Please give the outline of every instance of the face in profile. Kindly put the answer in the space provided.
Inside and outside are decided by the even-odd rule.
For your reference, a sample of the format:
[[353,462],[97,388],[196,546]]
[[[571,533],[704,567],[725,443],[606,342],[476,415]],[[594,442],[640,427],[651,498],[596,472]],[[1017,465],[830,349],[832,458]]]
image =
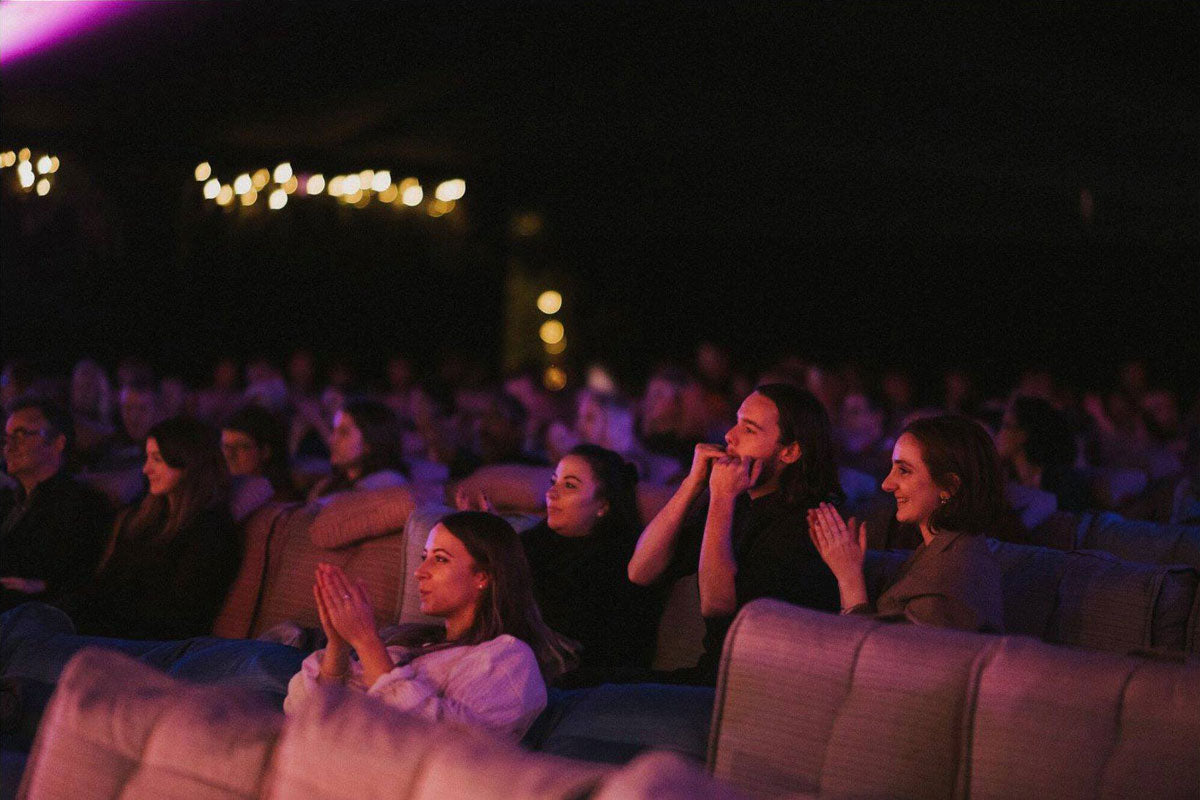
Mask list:
[[1023,449],[1025,434],[1021,429],[1013,410],[1010,408],[1005,410],[1000,427],[994,438],[995,443],[999,457],[1005,461],[1010,461]]
[[332,466],[343,469],[356,466],[361,463],[366,453],[365,446],[361,432],[351,415],[344,411],[338,411],[334,416],[334,423],[329,444],[330,448],[330,462]]
[[911,433],[905,433],[899,437],[893,449],[893,467],[882,484],[882,489],[895,495],[897,506],[896,519],[901,522],[927,526],[930,517],[941,505],[942,496],[949,496],[949,492],[934,481],[925,462],[919,442]]
[[431,531],[426,541],[421,562],[413,575],[417,579],[421,612],[428,615],[457,620],[462,627],[468,627],[473,619],[480,594],[489,586],[490,576],[484,571],[479,569],[463,543],[439,522]]
[[231,476],[261,475],[270,456],[270,446],[259,446],[248,433],[231,429],[223,429],[221,433],[221,449]]
[[747,396],[739,408],[735,425],[725,435],[727,454],[744,459],[754,459],[763,463],[763,469],[758,482],[760,486],[772,479],[784,467],[783,455],[784,447],[779,441],[781,434],[778,421],[778,408],[771,399],[755,391]]
[[15,477],[55,471],[60,467],[65,440],[60,436],[56,436],[50,431],[49,422],[37,408],[25,408],[13,412],[7,420],[5,429],[4,454],[7,473]]
[[164,496],[169,494],[176,489],[184,475],[184,470],[171,467],[163,458],[158,444],[155,438],[151,437],[146,440],[145,448],[146,457],[142,472],[148,479],[150,495]]
[[560,460],[554,472],[552,483],[545,496],[547,511],[547,524],[550,529],[563,536],[574,537],[588,535],[598,520],[608,511],[609,503],[599,497],[600,487],[591,467],[585,458],[575,455],[568,455]]

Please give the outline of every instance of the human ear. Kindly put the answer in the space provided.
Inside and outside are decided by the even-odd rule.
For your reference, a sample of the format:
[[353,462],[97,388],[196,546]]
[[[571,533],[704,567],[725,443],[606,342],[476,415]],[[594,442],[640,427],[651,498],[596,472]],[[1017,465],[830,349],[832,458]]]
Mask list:
[[798,442],[793,441],[784,447],[780,453],[780,460],[787,464],[791,464],[797,462],[800,458],[802,454],[801,448]]
[[608,512],[610,508],[610,505],[608,501],[604,501],[600,508],[598,509],[596,514],[597,518],[605,516]]
[[944,496],[946,500],[957,494],[961,487],[961,479],[956,473],[948,473],[944,481],[940,483],[941,489],[939,495]]

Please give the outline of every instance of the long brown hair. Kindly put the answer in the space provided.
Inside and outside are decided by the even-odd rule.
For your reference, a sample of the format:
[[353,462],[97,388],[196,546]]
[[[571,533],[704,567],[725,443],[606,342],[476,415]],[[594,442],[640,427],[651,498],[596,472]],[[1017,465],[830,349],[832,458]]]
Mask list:
[[799,459],[783,468],[780,474],[780,489],[786,502],[812,508],[825,501],[838,506],[845,499],[835,462],[830,419],[820,402],[810,391],[785,383],[769,383],[758,386],[754,391],[770,399],[775,405],[778,413],[779,443],[786,446],[794,442],[799,444],[801,452]]
[[962,415],[943,415],[915,420],[903,430],[917,440],[925,464],[934,482],[942,488],[951,489],[957,477],[958,488],[930,517],[930,526],[933,531],[984,534],[995,528],[1005,514],[1004,487],[999,458],[992,437],[976,422]]
[[204,510],[227,504],[229,479],[217,432],[206,424],[189,418],[177,416],[160,422],[151,428],[147,437],[155,439],[163,459],[168,466],[183,472],[180,482],[173,491],[173,503],[167,497],[147,494],[138,506],[122,517],[118,523],[117,538],[169,540],[180,530],[191,524]]
[[551,630],[544,622],[533,595],[531,573],[519,536],[508,522],[493,514],[475,511],[464,511],[448,515],[439,522],[464,545],[474,562],[476,569],[487,573],[490,579],[478,599],[472,624],[456,644],[479,644],[506,633],[525,642],[533,651],[544,679],[549,682],[576,666],[578,645]]

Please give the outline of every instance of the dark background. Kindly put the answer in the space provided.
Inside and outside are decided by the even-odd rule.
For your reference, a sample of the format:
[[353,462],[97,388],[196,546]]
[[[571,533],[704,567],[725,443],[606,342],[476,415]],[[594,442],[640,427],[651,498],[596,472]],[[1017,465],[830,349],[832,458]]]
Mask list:
[[[513,307],[512,284],[563,289],[571,364],[599,357],[635,377],[660,357],[686,355],[702,336],[728,344],[749,369],[788,351],[826,360],[904,365],[922,374],[961,365],[1002,386],[1024,365],[1045,365],[1086,386],[1105,382],[1118,359],[1143,354],[1162,380],[1192,392],[1200,378],[1200,220],[1198,14],[1195,4],[1035,4],[1005,9],[959,4],[378,4],[152,3],[102,29],[6,68],[0,86],[0,146],[51,150],[64,159],[60,185],[45,199],[10,191],[13,170],[5,170],[0,217],[3,352],[59,367],[86,353],[111,361],[135,351],[170,369],[197,377],[221,353],[280,355],[301,344],[372,367],[397,350],[427,361],[457,347],[497,365],[518,360],[512,341],[535,341],[537,315]],[[389,168],[395,178],[416,174],[427,188],[447,177],[465,177],[469,192],[454,215],[440,220],[296,199],[278,214],[225,213],[202,200],[191,170],[206,159],[226,183],[240,172],[289,160],[299,173]],[[544,223],[535,236],[516,236],[512,220],[533,211]]]

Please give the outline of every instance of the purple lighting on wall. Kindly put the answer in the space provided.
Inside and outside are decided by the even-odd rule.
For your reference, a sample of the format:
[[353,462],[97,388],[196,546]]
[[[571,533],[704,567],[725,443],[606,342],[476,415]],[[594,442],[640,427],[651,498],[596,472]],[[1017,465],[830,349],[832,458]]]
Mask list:
[[136,7],[138,3],[113,0],[42,0],[41,2],[6,0],[0,3],[0,64],[9,64],[102,24]]

